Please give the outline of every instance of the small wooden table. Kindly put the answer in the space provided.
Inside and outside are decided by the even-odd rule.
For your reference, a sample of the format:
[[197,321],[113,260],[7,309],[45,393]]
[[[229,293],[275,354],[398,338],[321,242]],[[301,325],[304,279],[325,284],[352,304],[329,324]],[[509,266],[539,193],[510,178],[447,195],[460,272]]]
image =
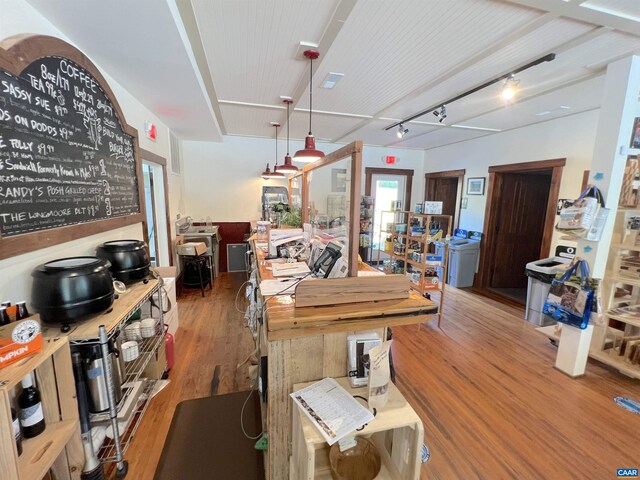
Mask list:
[[[423,440],[423,426],[419,417],[394,385],[390,384],[388,402],[384,407],[376,409],[376,417],[359,432],[354,432],[354,436],[361,436],[369,438],[377,448],[382,461],[382,467],[377,479],[398,479],[415,480],[419,478]],[[305,479],[330,479],[329,452],[330,448],[321,435],[301,409],[294,407],[292,414],[293,433],[292,454],[290,465],[290,480]],[[352,395],[358,395],[368,399],[368,388],[350,388],[347,377],[336,379],[338,383]],[[293,392],[305,387],[313,382],[293,385]]]

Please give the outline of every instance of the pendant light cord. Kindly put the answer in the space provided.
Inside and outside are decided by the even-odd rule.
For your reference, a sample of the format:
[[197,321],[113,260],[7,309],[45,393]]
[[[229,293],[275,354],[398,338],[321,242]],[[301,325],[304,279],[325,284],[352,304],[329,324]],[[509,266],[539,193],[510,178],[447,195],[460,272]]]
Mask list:
[[287,152],[286,156],[289,156],[289,125],[290,121],[289,114],[289,105],[290,105],[287,101]]
[[311,119],[312,115],[312,85],[313,87],[312,79],[313,75],[312,74],[313,70],[312,69],[313,62],[313,58],[310,58],[310,100],[309,117],[310,115],[309,122],[309,135],[312,135]]
[[276,156],[274,169],[274,171],[276,166],[277,168],[278,156],[278,125],[275,125],[275,134],[276,152]]

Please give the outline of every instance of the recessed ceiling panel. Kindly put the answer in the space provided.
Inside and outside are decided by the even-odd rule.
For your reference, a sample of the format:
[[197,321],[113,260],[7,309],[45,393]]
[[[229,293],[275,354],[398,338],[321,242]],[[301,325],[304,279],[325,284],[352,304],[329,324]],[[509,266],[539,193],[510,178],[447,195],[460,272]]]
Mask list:
[[305,41],[318,44],[338,4],[338,0],[298,0],[294,1],[278,0],[192,0],[198,26],[218,97],[219,99],[260,103],[277,103],[280,95],[292,95],[298,82],[309,66],[304,57],[296,58],[300,41]]
[[640,2],[637,0],[588,0],[580,4],[580,7],[588,8],[589,9],[640,22]]
[[[394,122],[382,120],[376,120],[353,132],[338,139],[338,141],[347,143],[356,140],[361,140],[366,144],[370,145],[383,146],[399,141],[397,134],[398,129],[394,128],[389,130],[384,130],[384,128]],[[410,130],[406,135],[407,139],[436,129],[437,127],[410,123],[404,126]]]
[[[314,113],[312,120],[312,131],[317,140],[322,141],[330,141],[335,138],[340,136],[345,132],[355,127],[362,122],[362,118],[322,114]],[[293,112],[291,116],[290,134],[292,138],[304,139],[308,133],[309,129],[309,117],[308,113],[300,112]]]
[[[408,99],[384,112],[386,116],[405,118],[415,113],[459,94],[551,52],[556,48],[592,30],[593,26],[579,22],[563,19],[555,19],[487,57],[476,64],[445,80],[417,97]],[[530,71],[534,74],[538,74],[542,71],[551,67],[554,62],[544,63],[534,67]],[[484,91],[471,95],[476,96]]]
[[[431,0],[427,2],[420,0],[365,0],[357,3],[329,52],[320,52],[326,56],[314,76],[314,107],[318,109],[372,115],[411,91],[449,71],[469,57],[485,49],[501,38],[539,16],[541,12],[505,2],[481,0]],[[329,72],[345,73],[343,77],[333,90],[316,88]],[[308,93],[301,98],[300,106],[308,105]]]
[[284,110],[259,108],[247,106],[222,104],[220,107],[228,133],[234,135],[244,135],[270,137],[275,136],[275,128],[270,125],[270,122],[280,122],[282,125],[286,116]]
[[[68,37],[89,57],[172,130],[184,139],[220,141],[222,138],[203,90],[196,75],[167,2],[154,0],[112,0],[108,1],[88,0],[67,0],[61,1],[39,0],[29,0],[30,4]],[[128,110],[126,103],[123,108],[126,116]]]
[[515,128],[592,109],[599,108],[603,92],[605,76],[601,76],[566,87],[535,98],[520,102],[505,108],[494,111],[463,122],[464,125],[480,127],[489,127],[504,130]]
[[402,142],[394,145],[395,146],[429,149],[475,138],[488,135],[490,132],[471,130],[457,129],[444,127],[428,133]]

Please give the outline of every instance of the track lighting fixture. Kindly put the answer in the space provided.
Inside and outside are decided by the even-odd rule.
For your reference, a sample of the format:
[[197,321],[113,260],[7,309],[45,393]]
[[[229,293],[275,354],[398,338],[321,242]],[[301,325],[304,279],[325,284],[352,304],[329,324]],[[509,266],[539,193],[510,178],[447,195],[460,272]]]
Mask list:
[[443,102],[440,102],[428,108],[409,117],[401,119],[397,122],[385,127],[385,130],[389,130],[398,126],[416,119],[430,112],[439,118],[441,124],[446,117],[446,111],[445,106],[499,82],[505,80],[505,86],[509,83],[511,88],[506,94],[503,88],[503,98],[507,95],[511,95],[511,99],[517,92],[517,86],[519,82],[514,78],[516,74],[543,63],[555,60],[555,53],[550,53],[546,55],[514,69],[508,73],[499,76],[482,84],[478,85]]
[[404,128],[403,124],[400,124],[398,128],[397,134],[398,138],[402,138],[410,131],[406,128]]
[[446,107],[445,105],[441,105],[439,110],[437,110],[437,109],[433,111],[434,116],[435,116],[439,119],[439,123],[442,123],[447,116],[446,111]]
[[519,80],[517,80],[513,75],[505,80],[502,90],[501,95],[505,101],[509,101],[513,99],[516,95],[518,91]]

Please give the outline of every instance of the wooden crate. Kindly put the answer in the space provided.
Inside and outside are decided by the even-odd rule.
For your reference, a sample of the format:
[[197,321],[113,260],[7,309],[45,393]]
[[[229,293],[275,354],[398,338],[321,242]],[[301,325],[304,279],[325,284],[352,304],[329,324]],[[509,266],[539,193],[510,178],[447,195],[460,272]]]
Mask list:
[[[66,338],[50,338],[44,340],[43,350],[37,354],[0,370],[0,462],[3,480],[35,480],[43,478],[51,470],[56,480],[64,480],[79,479],[84,460],[80,434],[75,385],[68,342]],[[9,392],[16,387],[24,376],[35,371],[37,379],[37,386],[41,393],[43,407],[46,423],[45,431],[35,438],[23,439],[23,454],[18,456],[13,434],[9,397]]]
[[[415,480],[420,478],[421,453],[423,442],[423,426],[421,420],[396,387],[391,383],[388,402],[385,408],[377,409],[377,416],[360,432],[354,432],[359,436],[364,436],[370,439],[377,448],[382,460],[382,468],[376,479]],[[294,405],[292,413],[293,421],[292,455],[290,459],[290,480],[306,480],[331,479],[329,463],[329,446],[304,413]],[[368,396],[365,388],[350,388],[347,377],[335,379],[352,395]],[[294,392],[310,384],[306,383],[294,385]]]

